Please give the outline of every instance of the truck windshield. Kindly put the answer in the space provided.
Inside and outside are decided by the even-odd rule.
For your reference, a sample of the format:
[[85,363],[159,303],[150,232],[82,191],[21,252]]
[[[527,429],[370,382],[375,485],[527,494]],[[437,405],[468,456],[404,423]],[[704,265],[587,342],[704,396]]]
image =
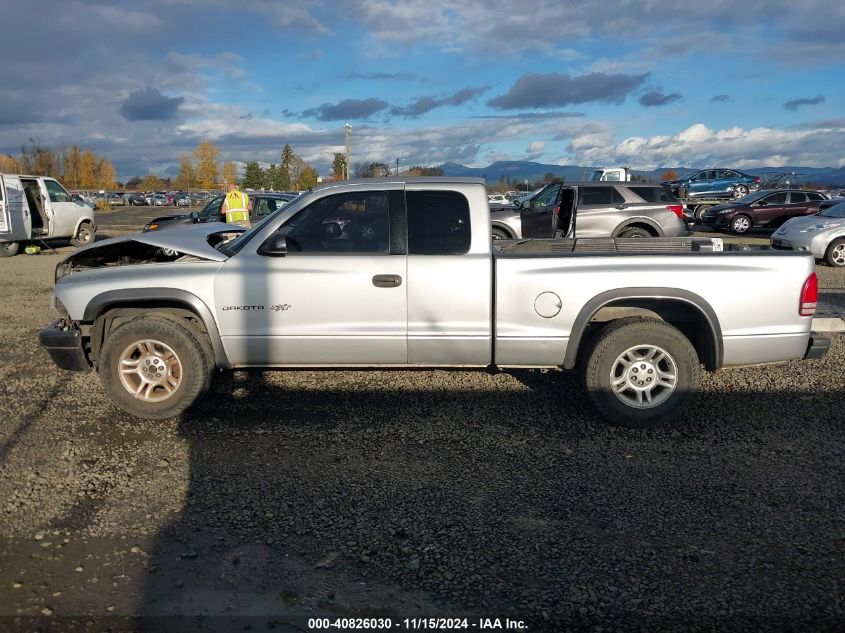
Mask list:
[[262,230],[264,226],[275,218],[281,213],[289,211],[293,208],[300,209],[312,196],[312,192],[309,191],[287,204],[278,209],[273,213],[266,216],[259,222],[230,242],[226,242],[220,245],[219,250],[225,254],[231,256],[237,253],[257,234]]

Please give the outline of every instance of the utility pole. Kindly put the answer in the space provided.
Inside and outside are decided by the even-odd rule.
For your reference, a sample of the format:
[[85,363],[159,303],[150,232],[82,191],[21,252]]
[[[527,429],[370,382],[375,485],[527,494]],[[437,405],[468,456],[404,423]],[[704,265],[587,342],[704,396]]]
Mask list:
[[395,174],[398,178],[399,174],[399,158],[396,158],[395,161],[396,167],[395,172]]
[[350,160],[350,139],[351,125],[347,123],[345,124],[346,146],[346,157],[345,172],[346,180],[350,179],[349,178]]

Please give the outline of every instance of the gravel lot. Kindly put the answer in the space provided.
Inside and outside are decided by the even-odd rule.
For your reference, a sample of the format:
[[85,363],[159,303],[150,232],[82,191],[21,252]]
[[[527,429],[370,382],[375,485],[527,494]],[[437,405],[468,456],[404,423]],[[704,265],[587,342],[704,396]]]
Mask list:
[[[184,419],[157,423],[133,421],[110,405],[95,374],[71,374],[55,369],[36,343],[37,330],[53,318],[48,306],[56,257],[50,253],[0,260],[4,280],[0,293],[0,616],[87,616],[148,615],[201,614],[220,616],[196,622],[204,630],[229,630],[235,616],[254,616],[259,629],[284,627],[282,615],[415,617],[460,615],[524,620],[531,631],[558,630],[841,630],[845,624],[845,438],[845,339],[834,334],[831,352],[822,360],[720,371],[705,376],[702,392],[686,416],[671,428],[646,433],[608,427],[593,412],[575,376],[536,373],[402,372],[238,372],[220,375],[214,392]],[[102,233],[128,232],[163,210],[139,208],[99,215]],[[845,306],[845,270],[818,269],[825,300]],[[0,627],[30,630],[34,621],[0,617]]]

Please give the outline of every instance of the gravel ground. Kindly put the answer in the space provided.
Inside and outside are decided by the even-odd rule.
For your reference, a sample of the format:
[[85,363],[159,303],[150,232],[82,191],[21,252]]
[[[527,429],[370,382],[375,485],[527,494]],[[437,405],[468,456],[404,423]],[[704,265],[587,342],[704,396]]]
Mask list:
[[[254,616],[261,629],[281,626],[279,615],[411,617],[460,615],[524,620],[530,630],[841,630],[845,624],[845,543],[844,338],[834,334],[832,351],[822,360],[718,371],[705,376],[701,393],[686,416],[669,429],[637,433],[608,426],[595,415],[575,376],[524,372],[237,372],[220,375],[213,393],[183,419],[157,423],[132,420],[112,407],[94,374],[67,374],[54,368],[36,344],[37,329],[53,317],[47,307],[55,255],[0,260],[4,280],[0,295],[0,616],[87,616],[207,614],[202,630],[228,630],[235,616]],[[141,208],[100,216],[101,232],[116,234],[136,225]],[[843,297],[845,272],[819,266],[825,297]],[[5,617],[0,628],[32,625]]]

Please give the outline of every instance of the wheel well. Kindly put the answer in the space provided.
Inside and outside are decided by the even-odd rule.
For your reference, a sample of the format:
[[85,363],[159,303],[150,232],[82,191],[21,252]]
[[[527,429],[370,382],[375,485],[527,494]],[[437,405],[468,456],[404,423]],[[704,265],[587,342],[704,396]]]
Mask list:
[[659,231],[649,224],[642,222],[634,222],[624,225],[616,230],[616,234],[617,236],[623,232],[628,229],[635,228],[639,228],[644,230],[654,237],[659,237]]
[[139,303],[133,302],[131,306],[125,305],[113,305],[104,307],[95,318],[90,330],[90,340],[91,358],[96,366],[102,345],[109,333],[117,327],[139,316],[148,316],[152,315],[170,318],[188,326],[197,333],[207,338],[209,334],[201,318],[188,307],[177,302],[156,301]]
[[621,318],[636,316],[648,317],[661,320],[672,325],[682,332],[691,342],[699,358],[708,370],[714,370],[721,365],[721,334],[714,330],[714,325],[705,313],[697,306],[684,300],[659,298],[634,298],[612,301],[602,306],[592,314],[583,333],[576,342],[577,348],[575,361],[571,365],[581,361],[585,353],[589,350],[590,342],[601,329],[611,322]]

